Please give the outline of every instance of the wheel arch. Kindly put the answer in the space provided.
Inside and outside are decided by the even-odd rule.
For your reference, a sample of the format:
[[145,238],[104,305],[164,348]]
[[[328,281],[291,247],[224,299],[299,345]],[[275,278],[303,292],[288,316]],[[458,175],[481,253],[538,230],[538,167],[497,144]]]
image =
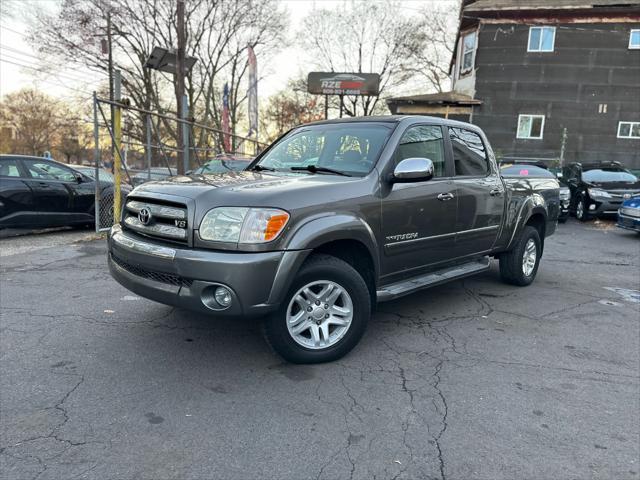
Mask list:
[[290,287],[293,280],[307,258],[315,253],[321,253],[331,255],[344,261],[354,267],[364,278],[372,297],[372,305],[375,305],[375,296],[377,279],[379,274],[379,259],[377,253],[377,242],[371,228],[364,220],[352,215],[339,214],[320,217],[305,223],[292,233],[274,282],[269,299],[270,303],[280,303]]

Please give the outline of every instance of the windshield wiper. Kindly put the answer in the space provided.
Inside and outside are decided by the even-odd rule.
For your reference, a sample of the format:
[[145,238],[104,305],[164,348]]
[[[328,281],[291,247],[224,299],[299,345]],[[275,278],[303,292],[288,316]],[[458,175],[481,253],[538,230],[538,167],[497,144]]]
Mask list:
[[271,167],[264,166],[259,164],[257,164],[251,169],[254,171],[276,171],[276,169]]
[[341,171],[325,167],[320,166],[320,167],[313,165],[309,165],[305,166],[295,166],[290,168],[290,170],[295,171],[308,171],[312,173],[330,173],[338,175],[350,177],[351,175]]

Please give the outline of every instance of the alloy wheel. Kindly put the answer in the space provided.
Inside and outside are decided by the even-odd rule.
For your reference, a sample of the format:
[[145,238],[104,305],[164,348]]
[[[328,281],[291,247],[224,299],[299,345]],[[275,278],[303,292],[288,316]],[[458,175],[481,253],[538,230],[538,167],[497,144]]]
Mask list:
[[584,208],[585,210],[584,202],[581,198],[577,203],[576,208],[576,217],[581,220],[584,216]]
[[340,341],[347,332],[352,322],[354,309],[352,300],[345,288],[333,281],[323,280],[311,282],[299,289],[293,296],[287,308],[286,321],[288,331],[294,341],[300,345],[310,349],[323,349],[331,347]]
[[537,254],[537,249],[535,241],[531,237],[526,243],[523,256],[522,267],[524,275],[528,277],[532,275],[536,264]]

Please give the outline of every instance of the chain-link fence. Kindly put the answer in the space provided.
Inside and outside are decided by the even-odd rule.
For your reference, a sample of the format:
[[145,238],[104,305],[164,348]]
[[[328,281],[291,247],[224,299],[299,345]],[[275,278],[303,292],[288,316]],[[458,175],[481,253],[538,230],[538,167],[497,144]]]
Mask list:
[[[178,174],[181,165],[186,173],[221,173],[243,169],[267,146],[253,138],[236,135],[193,121],[182,120],[174,116],[147,110],[99,98],[94,95],[94,153],[96,185],[96,231],[108,230],[113,224],[118,222],[126,196],[133,188],[147,181],[158,180]],[[182,149],[177,140],[180,128],[186,148]]]

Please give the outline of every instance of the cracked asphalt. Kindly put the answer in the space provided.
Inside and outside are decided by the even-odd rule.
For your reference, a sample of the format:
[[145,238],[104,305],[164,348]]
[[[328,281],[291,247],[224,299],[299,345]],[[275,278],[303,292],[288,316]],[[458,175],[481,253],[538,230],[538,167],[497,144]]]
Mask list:
[[[536,283],[524,289],[501,284],[494,264],[493,271],[381,305],[360,345],[340,362],[302,367],[285,364],[268,350],[256,321],[220,320],[160,305],[133,295],[111,279],[106,268],[104,239],[62,244],[1,256],[0,478],[7,479],[443,479],[640,479],[640,238],[605,221],[584,225],[571,221],[548,240]],[[1,250],[13,248],[25,239],[0,239]]]

